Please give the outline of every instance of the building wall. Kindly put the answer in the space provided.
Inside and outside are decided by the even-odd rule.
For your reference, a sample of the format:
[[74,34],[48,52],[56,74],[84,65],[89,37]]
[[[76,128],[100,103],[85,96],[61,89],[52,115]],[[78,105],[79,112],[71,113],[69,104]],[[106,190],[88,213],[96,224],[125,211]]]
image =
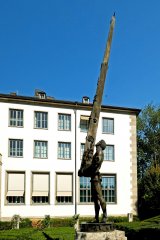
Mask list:
[[[80,131],[80,115],[90,115],[90,111],[64,107],[60,108],[48,106],[43,106],[28,104],[5,103],[0,102],[0,108],[4,118],[0,118],[0,131],[1,135],[0,142],[0,152],[3,156],[2,161],[1,188],[1,216],[3,219],[12,217],[15,213],[23,217],[44,217],[44,215],[49,215],[53,217],[64,216],[72,216],[76,213],[87,216],[94,215],[94,208],[92,203],[80,203],[79,184],[79,179],[77,173],[81,163],[80,156],[80,144],[85,142],[86,133]],[[137,199],[136,168],[136,116],[125,113],[120,113],[119,111],[109,112],[101,111],[96,142],[104,138],[107,144],[115,145],[115,161],[104,161],[101,168],[101,174],[116,174],[116,179],[117,199],[116,203],[107,205],[108,215],[125,215],[131,212],[136,213],[135,203]],[[25,172],[25,205],[10,205],[6,204],[6,186],[7,182],[6,175],[7,171],[21,171]],[[31,200],[32,172],[46,172],[50,174],[50,203],[46,205],[35,205],[31,204]],[[55,199],[56,187],[56,173],[73,173],[73,204],[57,204]],[[23,139],[24,143],[24,147],[23,158],[14,158],[8,156],[8,141],[10,138],[17,139]],[[9,127],[9,108],[20,109],[24,109],[24,127]],[[33,148],[34,140],[43,140],[48,141],[48,159],[37,159],[33,157]],[[44,111],[48,112],[48,129],[34,129],[34,111]],[[71,142],[71,159],[67,160],[57,159],[58,141]],[[71,114],[71,131],[58,131],[58,113],[64,113]],[[114,118],[114,134],[102,134],[102,117]]]

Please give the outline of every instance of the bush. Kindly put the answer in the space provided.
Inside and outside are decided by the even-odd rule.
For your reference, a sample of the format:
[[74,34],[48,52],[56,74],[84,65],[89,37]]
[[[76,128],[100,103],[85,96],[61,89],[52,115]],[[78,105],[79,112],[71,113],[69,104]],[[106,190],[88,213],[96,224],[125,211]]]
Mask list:
[[55,218],[53,219],[54,218],[50,219],[50,227],[73,227],[73,218]]
[[32,221],[28,218],[23,218],[25,219],[21,219],[20,226],[20,228],[28,228],[32,227]]
[[11,222],[3,221],[5,222],[0,221],[0,230],[8,230],[12,228],[12,226]]

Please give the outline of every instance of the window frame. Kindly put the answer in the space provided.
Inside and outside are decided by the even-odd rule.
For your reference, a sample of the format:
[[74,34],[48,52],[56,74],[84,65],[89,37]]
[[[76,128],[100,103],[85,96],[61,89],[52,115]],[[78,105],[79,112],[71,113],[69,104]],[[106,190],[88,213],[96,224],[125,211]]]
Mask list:
[[[14,158],[23,158],[24,147],[24,143],[23,139],[15,139],[9,138],[8,143],[8,156]],[[18,151],[21,152],[20,149],[19,151],[17,147],[18,141],[22,143],[22,151],[22,155],[17,156],[19,155],[17,153]],[[15,149],[17,150],[12,151],[14,150],[11,151],[11,141],[15,141],[16,148],[15,146]],[[15,152],[15,155],[12,155],[11,152]]]
[[[73,172],[57,172],[55,173],[56,181],[55,196],[55,204],[58,205],[73,205],[73,199],[74,195],[73,190]],[[71,176],[71,194],[72,192],[71,196],[57,196],[58,194],[58,189],[57,184],[58,180],[56,179],[58,179],[58,175],[62,175],[64,176],[66,175]],[[59,203],[57,199],[58,197],[62,199],[63,197],[64,199],[64,200],[68,198],[71,198],[71,201],[67,201],[67,200],[62,202],[60,201]]]
[[[108,152],[106,152],[106,154],[104,152],[104,161],[114,162],[115,160],[115,145],[111,144],[107,144],[105,150],[102,152],[107,151],[108,148],[111,147],[112,147],[112,159],[109,159],[110,157],[107,159],[107,155],[108,156],[111,154]],[[106,156],[106,159],[105,157]]]
[[[111,189],[109,187],[106,191],[112,190],[113,191],[114,189],[115,193],[115,197],[114,195],[115,201],[111,201],[109,202],[107,201],[105,195],[104,197],[103,190],[104,190],[102,186],[102,193],[105,200],[107,204],[112,204],[110,205],[115,204],[117,204],[117,175],[115,174],[102,174],[102,180],[103,182],[103,178],[114,178],[114,181],[115,187]],[[108,198],[111,196],[107,196]]]
[[[82,160],[85,147],[85,143],[80,143],[80,160]],[[83,150],[82,148],[83,145]]]
[[[106,117],[102,117],[102,133],[105,134],[112,134],[113,136],[114,132],[114,129],[115,125],[114,127],[115,122],[114,118]],[[104,120],[112,121],[113,122],[112,125],[112,131],[110,130],[104,131]],[[109,129],[108,125],[106,123],[106,128]]]
[[[72,151],[71,142],[64,142],[58,141],[58,145],[57,158],[61,160],[71,160],[72,156]],[[69,144],[70,145],[69,152],[69,157],[66,157],[65,154],[66,154],[65,151],[68,152],[64,149],[66,149],[65,146],[59,147],[59,144],[64,144],[62,145],[66,144]],[[61,154],[61,148],[63,148],[63,152]],[[63,155],[62,157],[60,156]]]
[[[5,186],[5,204],[11,206],[16,206],[25,205],[25,200],[26,184],[26,175],[25,171],[6,171],[5,176],[6,183]],[[23,174],[24,176],[24,192],[23,196],[7,196],[7,193],[11,190],[7,189],[9,188],[8,183],[9,185],[9,174]],[[15,199],[15,202],[9,202],[9,201],[8,197],[9,198]],[[18,203],[17,199],[21,200]],[[20,191],[18,190],[13,190],[16,191]]]
[[[31,201],[31,205],[49,205],[50,203],[50,172],[31,172],[31,185],[32,183],[30,190],[31,188],[31,195],[30,199]],[[34,188],[34,174],[41,175],[48,175],[48,196],[33,196]],[[38,199],[36,200],[41,200],[38,202],[34,202],[33,198]],[[42,199],[42,198],[47,199],[48,197],[48,201],[43,202]]]
[[[44,140],[34,140],[34,157],[34,158],[38,159],[36,158],[41,159],[48,159],[48,141]],[[42,156],[43,154],[44,149],[42,152],[42,147],[45,147],[41,145],[43,144],[41,143],[46,143],[46,156],[44,157]],[[40,143],[40,147],[39,145],[40,149],[39,152],[39,156],[36,156],[36,144],[35,146],[36,143]]]
[[[48,130],[48,112],[44,111],[34,111],[34,129],[41,129]],[[46,119],[43,119],[43,114],[46,115]],[[40,117],[37,116],[36,118],[36,114],[40,114]],[[43,126],[43,124],[45,125],[47,126]],[[38,121],[40,123],[38,124]],[[41,126],[37,126],[39,125],[40,125]],[[41,119],[38,119],[39,118]]]
[[[86,205],[90,204],[93,204],[93,202],[91,194],[91,188],[90,177],[80,177],[79,180],[79,204],[85,205],[88,204]],[[105,201],[107,197],[109,198],[108,196],[106,197],[104,196],[103,191],[106,190],[108,192],[110,190],[115,191],[115,201],[113,202],[108,202],[106,201],[107,204],[117,204],[117,178],[116,174],[108,174],[104,173],[106,174],[101,174],[103,180],[103,178],[109,178],[114,177],[115,181],[114,180],[115,186],[115,188],[113,189],[106,189],[105,190],[102,186],[102,192],[103,196],[105,199]],[[81,181],[82,178],[87,179],[86,184],[89,184],[89,188],[87,185],[87,187],[83,187],[82,189],[81,185],[80,187]],[[91,201],[81,201],[81,190],[86,191],[84,190],[88,191],[84,194],[84,196],[87,200],[87,198]],[[82,196],[83,198],[83,195]]]
[[[13,127],[22,128],[24,127],[24,110],[23,109],[19,109],[9,108],[9,121],[8,125],[9,123],[9,127]],[[16,114],[15,118],[12,119],[11,116],[11,111],[15,112],[15,116]],[[21,117],[19,119],[18,114],[19,113],[21,113]],[[12,122],[10,121],[15,121],[15,125],[10,123]],[[18,125],[18,122],[21,122],[22,124],[23,125]]]
[[[58,113],[58,131],[71,131],[71,114],[65,113]],[[64,119],[60,119],[60,116],[63,116]],[[69,117],[69,119],[65,119],[65,117]],[[61,125],[61,120],[63,122]],[[69,120],[69,125],[68,123]]]
[[80,118],[80,132],[87,133],[89,126],[89,117],[91,116],[85,115],[81,115]]

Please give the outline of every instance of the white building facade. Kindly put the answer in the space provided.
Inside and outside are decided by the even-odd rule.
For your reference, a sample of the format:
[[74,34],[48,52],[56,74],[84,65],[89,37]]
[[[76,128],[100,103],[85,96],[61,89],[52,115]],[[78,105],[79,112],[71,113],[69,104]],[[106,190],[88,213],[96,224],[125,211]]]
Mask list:
[[[1,155],[0,164],[0,220],[8,219],[17,214],[23,217],[38,218],[42,218],[46,215],[53,217],[63,217],[72,216],[78,214],[85,216],[94,216],[94,207],[91,198],[90,183],[90,179],[82,177],[80,179],[77,174],[80,167],[88,125],[89,116],[92,108],[92,104],[85,102],[79,102],[61,101],[46,97],[45,93],[41,92],[34,97],[24,97],[11,94],[0,94],[0,107],[1,111],[0,124],[0,151]],[[104,161],[101,168],[102,180],[102,190],[107,203],[107,211],[110,216],[123,216],[129,213],[137,214],[137,183],[136,128],[136,118],[139,113],[139,109],[106,106],[102,106],[100,116],[96,142],[102,139],[106,141],[107,146],[104,152]]]

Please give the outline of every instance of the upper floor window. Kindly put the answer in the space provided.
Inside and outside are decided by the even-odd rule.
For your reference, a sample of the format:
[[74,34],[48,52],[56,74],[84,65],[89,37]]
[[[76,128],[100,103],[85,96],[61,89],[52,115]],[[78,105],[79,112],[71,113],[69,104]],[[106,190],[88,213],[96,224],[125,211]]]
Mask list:
[[80,159],[82,160],[85,147],[85,145],[86,144],[82,143],[80,145]]
[[58,130],[66,130],[70,131],[71,129],[71,115],[69,114],[58,114]]
[[8,204],[24,204],[25,192],[25,173],[17,172],[10,172],[8,173],[7,174],[7,188],[6,199]]
[[65,174],[61,173],[63,174],[57,174],[56,177],[56,191],[57,189],[56,194],[56,199],[57,203],[63,204],[72,203],[73,201],[73,175],[71,174]]
[[47,158],[48,154],[48,142],[46,141],[34,141],[34,157],[37,158]]
[[81,114],[80,121],[80,128],[81,132],[87,132],[88,131],[89,123],[89,116],[82,116]]
[[114,161],[114,145],[107,145],[104,151],[104,160],[110,161]]
[[9,109],[9,125],[13,127],[23,127],[23,110],[13,109]]
[[102,118],[102,131],[103,133],[114,134],[114,119],[110,118]]
[[47,129],[48,127],[48,113],[46,112],[41,112],[35,111],[34,124],[35,128]]
[[71,143],[65,142],[58,142],[58,158],[63,159],[71,159]]
[[9,139],[9,156],[12,157],[23,157],[23,140],[19,139]]

